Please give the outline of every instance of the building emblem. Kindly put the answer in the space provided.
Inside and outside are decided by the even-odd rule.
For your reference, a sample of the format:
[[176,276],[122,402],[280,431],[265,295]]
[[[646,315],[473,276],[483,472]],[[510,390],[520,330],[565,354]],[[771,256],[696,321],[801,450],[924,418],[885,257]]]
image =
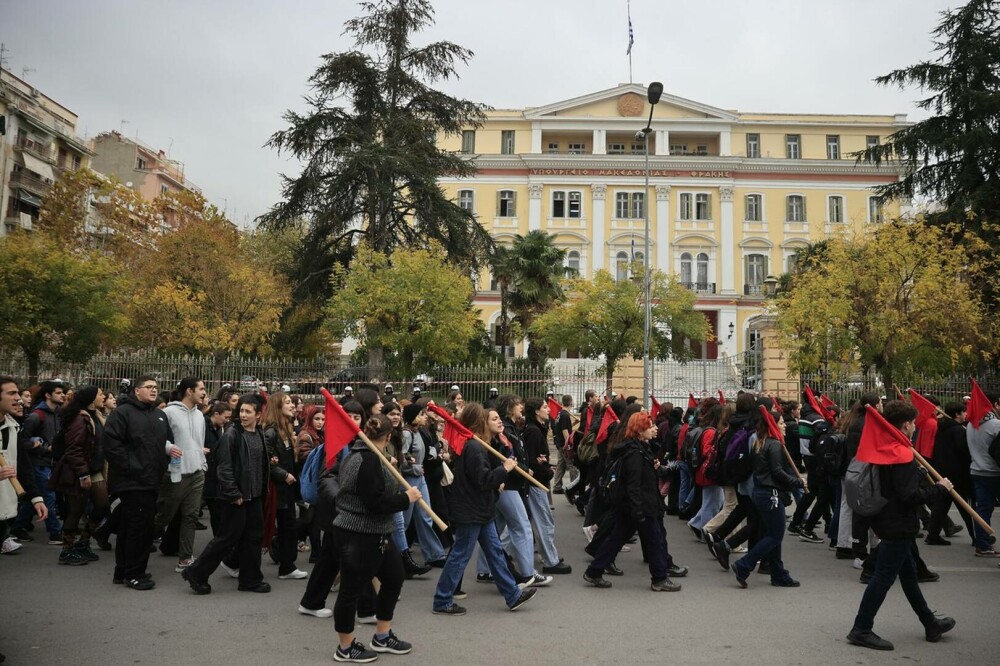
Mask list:
[[642,115],[645,104],[644,98],[634,93],[627,93],[619,98],[617,106],[619,114],[626,117],[637,117]]

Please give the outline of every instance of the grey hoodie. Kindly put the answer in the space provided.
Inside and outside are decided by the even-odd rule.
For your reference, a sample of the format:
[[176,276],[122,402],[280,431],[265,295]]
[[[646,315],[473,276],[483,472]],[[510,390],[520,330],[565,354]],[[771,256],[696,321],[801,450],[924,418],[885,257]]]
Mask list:
[[988,450],[991,443],[1000,433],[1000,420],[993,412],[989,412],[976,430],[971,423],[966,426],[967,432],[967,440],[972,460],[970,471],[973,476],[1000,477],[1000,468],[989,454]]
[[168,456],[171,446],[177,446],[182,450],[181,465],[181,474],[189,474],[201,470],[207,470],[207,461],[204,453],[205,435],[205,417],[197,407],[189,409],[183,402],[173,401],[168,404],[164,411],[174,437],[174,442],[167,442],[166,449]]

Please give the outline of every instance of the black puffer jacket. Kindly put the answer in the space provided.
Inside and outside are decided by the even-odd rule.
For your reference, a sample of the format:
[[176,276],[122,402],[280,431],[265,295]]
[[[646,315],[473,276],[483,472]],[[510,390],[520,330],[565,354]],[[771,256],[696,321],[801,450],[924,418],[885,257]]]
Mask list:
[[169,464],[169,457],[166,451],[166,442],[174,440],[166,415],[153,404],[142,403],[133,396],[129,396],[108,417],[103,434],[102,447],[109,466],[109,490],[113,493],[141,490],[153,490],[157,489]]
[[666,468],[655,469],[654,464],[654,457],[648,446],[631,438],[615,445],[608,457],[608,466],[614,465],[618,459],[622,457],[621,476],[617,482],[624,484],[626,502],[618,510],[627,513],[632,520],[637,523],[647,519],[661,519],[665,511],[663,499],[659,492],[658,478],[666,473]]
[[963,497],[972,497],[972,486],[970,472],[971,460],[965,427],[951,419],[943,418],[939,422],[938,430],[935,441],[935,454],[934,465],[940,475],[949,479],[955,486],[956,491]]
[[887,503],[880,513],[871,517],[871,528],[881,539],[915,539],[920,530],[919,512],[921,505],[931,505],[947,492],[942,486],[923,483],[922,473],[915,459],[909,463],[879,466],[881,492]]
[[475,440],[471,439],[466,442],[460,456],[454,456],[452,466],[455,481],[449,486],[448,505],[450,518],[454,523],[477,524],[487,524],[495,518],[495,507],[500,486],[516,475],[507,473],[499,459],[487,453],[484,447]]

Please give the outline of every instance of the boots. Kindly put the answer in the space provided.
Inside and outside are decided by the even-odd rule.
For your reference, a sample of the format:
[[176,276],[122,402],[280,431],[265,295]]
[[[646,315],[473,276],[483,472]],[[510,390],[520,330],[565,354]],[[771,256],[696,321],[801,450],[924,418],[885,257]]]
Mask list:
[[427,565],[418,565],[414,560],[409,550],[408,549],[401,552],[404,567],[404,571],[406,579],[411,579],[417,576],[423,575],[429,572],[432,567]]
[[76,535],[64,530],[62,548],[58,560],[59,565],[79,566],[88,564],[89,560],[78,551],[74,547]]
[[85,532],[76,541],[73,546],[74,550],[82,556],[88,561],[97,561],[101,558],[91,549],[90,542],[89,533]]

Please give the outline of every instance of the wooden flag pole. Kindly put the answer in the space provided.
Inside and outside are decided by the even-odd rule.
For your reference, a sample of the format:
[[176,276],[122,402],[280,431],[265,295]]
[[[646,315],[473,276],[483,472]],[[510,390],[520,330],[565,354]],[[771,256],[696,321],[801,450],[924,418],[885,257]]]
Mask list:
[[[13,487],[16,494],[19,498],[25,494],[25,491],[23,487],[19,482],[15,476],[8,479]],[[4,467],[9,466],[4,456],[0,453],[0,466]]]
[[[949,492],[953,500],[988,534],[995,534],[993,529],[952,487]],[[913,448],[913,453],[915,458],[920,465],[926,469],[936,483],[942,479],[939,473]]]
[[[549,489],[528,473],[518,466],[512,468],[528,481],[547,493]],[[473,434],[474,439],[482,445],[486,450],[502,460],[506,460],[509,459],[478,436]]]
[[[358,431],[358,435],[361,439],[379,458],[382,463],[396,479],[401,486],[406,489],[412,488],[397,469],[362,431]],[[416,501],[420,506],[431,518],[438,527],[443,531],[448,529],[448,525],[442,521],[425,501],[422,497]]]

